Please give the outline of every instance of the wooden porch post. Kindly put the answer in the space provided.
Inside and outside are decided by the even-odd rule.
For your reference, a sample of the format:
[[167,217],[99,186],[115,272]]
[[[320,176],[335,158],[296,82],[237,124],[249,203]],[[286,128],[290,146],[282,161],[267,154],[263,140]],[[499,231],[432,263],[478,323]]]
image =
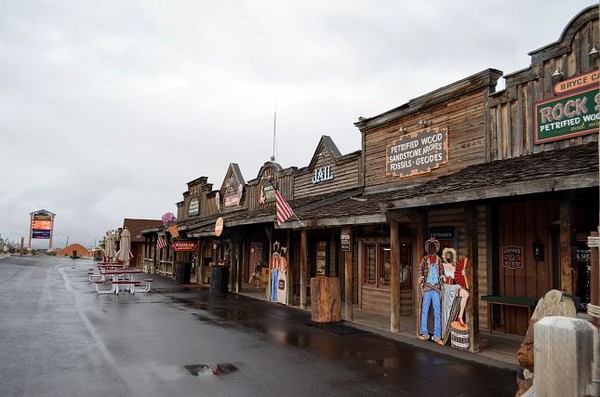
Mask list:
[[469,350],[472,352],[480,352],[479,302],[479,297],[478,245],[479,233],[478,235],[477,208],[475,205],[468,205],[465,209],[467,242],[466,251],[467,261],[471,264],[466,266],[472,270],[466,274],[469,288],[469,299],[467,303],[467,321],[470,330],[469,335]]
[[427,225],[428,223],[428,213],[424,210],[419,210],[416,214],[417,233],[416,248],[417,258],[413,265],[413,285],[414,301],[417,305],[415,327],[416,336],[420,334],[420,318],[422,298],[420,289],[419,288],[419,282],[418,277],[419,273],[418,268],[419,262],[423,256],[425,249],[424,250],[425,241],[429,238]]
[[562,198],[559,203],[560,233],[559,241],[560,247],[560,271],[561,275],[560,280],[560,289],[568,294],[574,294],[574,288],[571,251],[571,205],[570,200],[566,198]]
[[390,297],[391,295],[390,331],[396,333],[400,332],[400,282],[398,258],[399,258],[399,239],[398,222],[396,221],[390,220],[390,232],[391,254],[391,260],[390,267],[391,277],[390,284],[391,292]]
[[235,263],[234,268],[234,278],[232,278],[235,293],[239,293],[240,291],[241,278],[240,265],[240,248],[239,233],[235,233],[232,242],[232,259]]
[[300,264],[300,306],[303,310],[307,308],[307,298],[306,294],[307,280],[306,281],[307,275],[307,231],[304,227],[301,231],[301,241]]

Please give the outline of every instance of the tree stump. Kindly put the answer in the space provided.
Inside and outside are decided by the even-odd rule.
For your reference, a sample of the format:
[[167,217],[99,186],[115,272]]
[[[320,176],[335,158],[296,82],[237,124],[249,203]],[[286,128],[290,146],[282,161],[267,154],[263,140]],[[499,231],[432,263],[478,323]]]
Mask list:
[[340,283],[338,278],[332,277],[325,277],[321,276],[319,277],[311,278],[310,282],[311,290],[311,320],[319,323],[338,322],[342,320],[341,311],[341,302]]

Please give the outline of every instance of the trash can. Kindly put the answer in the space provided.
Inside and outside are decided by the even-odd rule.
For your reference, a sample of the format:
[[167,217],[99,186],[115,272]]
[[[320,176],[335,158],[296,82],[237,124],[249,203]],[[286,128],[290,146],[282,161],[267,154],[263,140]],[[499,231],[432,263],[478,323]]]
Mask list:
[[228,292],[228,288],[229,268],[222,266],[215,266],[211,268],[210,289],[211,292],[224,293]]
[[191,272],[191,264],[186,262],[177,262],[176,265],[176,282],[179,284],[190,284]]

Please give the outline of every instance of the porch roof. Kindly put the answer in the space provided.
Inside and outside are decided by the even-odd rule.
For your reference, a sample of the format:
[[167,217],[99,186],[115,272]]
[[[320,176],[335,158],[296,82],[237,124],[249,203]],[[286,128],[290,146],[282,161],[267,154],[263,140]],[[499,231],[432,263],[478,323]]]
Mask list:
[[327,227],[382,222],[386,221],[386,213],[405,209],[471,202],[533,194],[598,187],[599,183],[598,147],[596,141],[588,144],[533,154],[471,166],[453,174],[441,176],[436,179],[402,189],[375,193],[367,193],[342,199],[336,202],[318,207],[294,209],[301,222],[289,221],[278,227],[295,229],[305,227]]
[[[405,188],[378,192],[364,192],[362,188],[336,192],[288,201],[300,221],[291,219],[276,228],[284,229],[315,228],[377,223],[386,222],[390,212],[416,208],[472,202],[533,194],[597,187],[599,183],[598,166],[598,147],[596,141],[587,144],[470,166],[451,175],[445,175],[421,184],[415,184]],[[194,236],[214,236],[214,223],[219,216],[223,217],[226,227],[231,227],[264,223],[274,223],[276,217],[274,205],[250,212],[243,210],[207,217],[188,226],[188,233]]]

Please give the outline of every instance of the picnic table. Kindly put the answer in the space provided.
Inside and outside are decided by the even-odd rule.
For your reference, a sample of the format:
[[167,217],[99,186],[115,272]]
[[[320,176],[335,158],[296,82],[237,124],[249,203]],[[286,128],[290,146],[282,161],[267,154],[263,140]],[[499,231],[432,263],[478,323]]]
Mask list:
[[102,282],[106,281],[105,277],[106,271],[114,271],[123,268],[125,266],[121,263],[115,262],[97,262],[98,273],[95,273],[93,268],[89,268],[88,275],[89,281],[93,283],[98,280],[102,280]]
[[[121,291],[127,291],[133,294],[136,292],[147,292],[150,290],[153,279],[143,279],[144,284],[143,288],[135,288],[141,286],[142,282],[135,279],[136,274],[142,273],[142,271],[137,269],[124,269],[122,270],[107,270],[102,272],[103,277],[94,281],[98,293],[102,294],[113,293],[117,294]],[[104,283],[106,280],[103,276],[110,276],[111,288],[109,289],[100,289],[99,285]]]

